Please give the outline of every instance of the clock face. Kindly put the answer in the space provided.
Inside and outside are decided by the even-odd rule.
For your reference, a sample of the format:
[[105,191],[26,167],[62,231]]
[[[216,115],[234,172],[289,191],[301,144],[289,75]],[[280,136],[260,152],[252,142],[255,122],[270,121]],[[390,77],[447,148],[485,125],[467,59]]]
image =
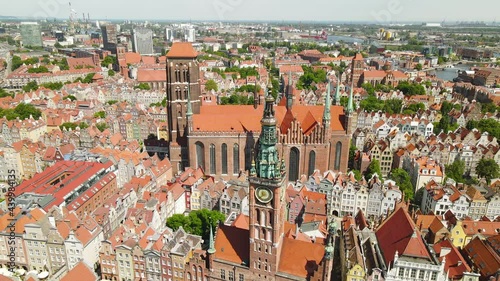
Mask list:
[[260,187],[256,189],[255,194],[256,192],[256,197],[260,202],[265,204],[266,203],[270,202],[273,198],[273,194],[272,191],[267,188]]

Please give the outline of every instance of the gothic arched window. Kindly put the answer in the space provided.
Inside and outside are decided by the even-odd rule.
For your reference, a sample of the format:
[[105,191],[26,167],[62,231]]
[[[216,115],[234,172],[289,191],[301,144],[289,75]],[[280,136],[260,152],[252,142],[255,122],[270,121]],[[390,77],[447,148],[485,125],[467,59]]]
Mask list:
[[204,169],[205,163],[205,154],[204,147],[203,143],[199,142],[196,142],[196,158],[197,162],[196,163],[197,167],[202,167],[200,168]]
[[335,150],[335,155],[334,170],[340,170],[340,166],[342,154],[342,144],[339,140],[339,142],[337,142]]
[[316,155],[315,151],[310,151],[309,156],[308,174],[308,175],[312,175],[314,173],[315,167]]
[[234,144],[233,149],[233,174],[238,174],[240,169],[239,162],[239,146],[238,144]]
[[223,143],[221,147],[222,169],[222,174],[228,174],[227,155],[227,144]]
[[216,151],[215,146],[216,145],[212,144],[210,146],[210,174],[216,174]]
[[289,157],[289,180],[291,181],[295,181],[298,179],[299,167],[299,160],[300,154],[299,150],[295,147],[291,148]]

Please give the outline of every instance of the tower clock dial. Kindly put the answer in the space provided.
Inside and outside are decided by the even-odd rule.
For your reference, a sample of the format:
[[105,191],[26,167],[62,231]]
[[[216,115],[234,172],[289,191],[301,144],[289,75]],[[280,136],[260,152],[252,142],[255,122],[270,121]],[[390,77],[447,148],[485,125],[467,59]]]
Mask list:
[[265,204],[270,202],[273,198],[273,194],[271,190],[267,188],[261,187],[260,187],[256,189],[255,193],[256,197],[260,202]]

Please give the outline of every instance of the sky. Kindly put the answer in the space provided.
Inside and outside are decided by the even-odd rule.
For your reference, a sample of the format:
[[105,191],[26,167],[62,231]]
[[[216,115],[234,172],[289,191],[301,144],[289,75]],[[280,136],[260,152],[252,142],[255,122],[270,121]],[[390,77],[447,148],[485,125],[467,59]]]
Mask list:
[[[401,22],[430,22],[483,21],[487,22],[500,21],[500,17],[496,19],[500,5],[500,0],[475,0],[473,5],[465,5],[464,1],[448,0],[276,0],[126,0],[74,0],[70,2],[78,18],[82,18],[82,13],[89,13],[91,20],[95,19],[164,20],[192,20],[243,21],[249,20],[264,21],[305,21],[358,22],[376,22],[380,23]],[[50,18],[69,18],[70,9],[68,0],[0,0],[0,16],[28,17],[41,19]]]

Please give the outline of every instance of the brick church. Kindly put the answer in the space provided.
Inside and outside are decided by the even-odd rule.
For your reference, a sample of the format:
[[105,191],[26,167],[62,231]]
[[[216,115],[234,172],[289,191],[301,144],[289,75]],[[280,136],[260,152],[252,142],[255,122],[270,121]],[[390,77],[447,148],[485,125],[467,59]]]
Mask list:
[[[190,43],[174,43],[167,55],[167,107],[168,112],[170,160],[175,172],[181,171],[186,167],[202,167],[207,174],[227,179],[236,177],[242,172],[249,171],[255,158],[261,132],[261,115],[264,106],[257,102],[253,105],[223,105],[201,106],[200,74],[196,59],[197,53]],[[351,130],[351,124],[355,124],[356,113],[352,107],[352,93],[350,97],[350,105],[346,110],[340,105],[339,84],[333,100],[327,94],[324,106],[293,105],[292,86],[287,84],[284,104],[274,107],[277,126],[277,140],[276,151],[285,162],[287,169],[287,180],[295,181],[303,174],[310,175],[315,169],[347,172],[348,159]]]
[[207,174],[228,179],[236,177],[243,172],[249,173],[249,216],[239,215],[231,225],[220,224],[216,231],[215,240],[211,232],[206,258],[210,280],[330,280],[333,264],[333,245],[335,226],[329,225],[326,238],[310,237],[301,232],[298,225],[286,222],[286,187],[288,182],[297,180],[301,174],[310,174],[316,169],[346,172],[352,124],[356,123],[356,114],[353,108],[353,96],[351,92],[346,110],[340,105],[340,88],[338,84],[332,101],[330,84],[328,88],[324,106],[311,106],[293,105],[292,84],[287,85],[282,105],[276,106],[274,98],[267,92],[264,104],[259,104],[257,95],[254,105],[201,106],[200,74],[196,60],[197,54],[189,43],[174,43],[167,56],[167,96],[170,158],[175,170],[180,171],[187,167],[202,167]]

